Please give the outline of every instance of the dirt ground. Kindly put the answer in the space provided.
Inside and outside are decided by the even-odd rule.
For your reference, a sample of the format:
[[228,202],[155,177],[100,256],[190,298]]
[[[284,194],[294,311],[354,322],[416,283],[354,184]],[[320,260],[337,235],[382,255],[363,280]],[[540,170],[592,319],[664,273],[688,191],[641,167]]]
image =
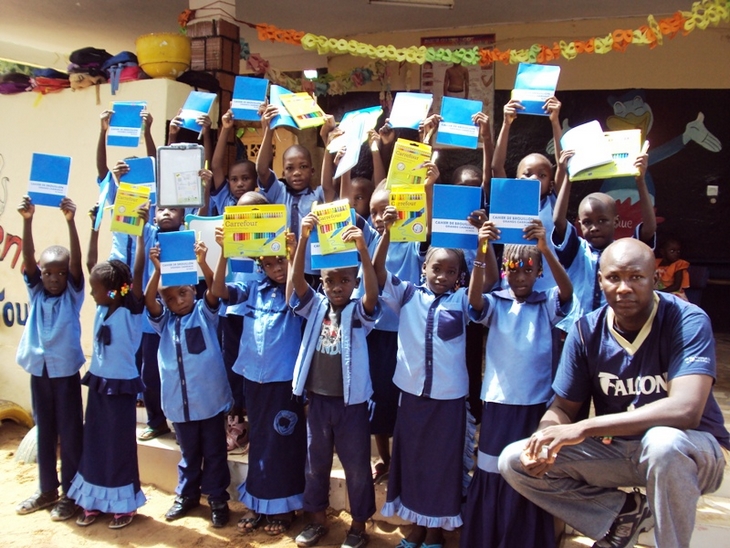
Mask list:
[[[112,530],[107,527],[110,518],[102,516],[91,526],[84,528],[77,526],[73,519],[65,522],[51,522],[48,509],[24,516],[15,514],[15,506],[34,492],[37,487],[37,470],[35,464],[21,464],[14,460],[15,451],[28,430],[7,420],[0,427],[0,476],[2,483],[0,489],[0,545],[4,548],[49,548],[122,546],[146,548],[166,547],[185,548],[219,548],[223,546],[247,548],[275,548],[295,546],[294,538],[305,526],[304,518],[300,515],[286,534],[272,538],[262,531],[245,535],[237,532],[236,525],[246,508],[239,502],[231,502],[232,518],[228,526],[214,530],[210,525],[208,508],[203,504],[185,517],[172,523],[165,521],[164,515],[172,503],[174,496],[149,485],[143,485],[143,490],[148,500],[130,526],[120,530]],[[370,541],[368,547],[383,548],[396,546],[404,533],[394,526],[381,522],[369,522]],[[330,532],[318,546],[329,547],[341,545],[350,522],[348,513],[330,511]],[[457,536],[452,533],[447,538],[449,547],[457,547]]]

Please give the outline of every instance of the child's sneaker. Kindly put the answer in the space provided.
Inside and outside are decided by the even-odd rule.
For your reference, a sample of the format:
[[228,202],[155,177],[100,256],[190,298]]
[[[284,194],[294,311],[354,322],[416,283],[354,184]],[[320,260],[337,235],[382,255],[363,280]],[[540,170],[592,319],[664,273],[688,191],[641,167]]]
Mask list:
[[630,548],[634,546],[638,540],[639,535],[652,529],[654,525],[654,520],[648,505],[646,497],[637,491],[631,494],[627,494],[627,497],[634,496],[635,508],[629,512],[623,513],[618,515],[605,537],[594,544],[592,548]]
[[75,515],[79,507],[76,505],[74,500],[69,498],[65,495],[62,495],[52,510],[50,516],[52,521],[66,521]]
[[309,523],[304,529],[295,539],[296,545],[299,547],[309,547],[314,546],[327,534],[328,530],[325,526],[315,523]]
[[369,539],[367,534],[363,531],[357,531],[350,529],[347,535],[345,540],[341,546],[341,548],[362,548],[367,545]]

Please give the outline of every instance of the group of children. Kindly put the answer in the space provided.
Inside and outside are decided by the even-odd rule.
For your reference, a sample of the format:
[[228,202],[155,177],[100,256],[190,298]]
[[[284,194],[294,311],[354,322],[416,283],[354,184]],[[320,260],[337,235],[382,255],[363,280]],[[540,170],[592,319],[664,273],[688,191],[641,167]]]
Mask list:
[[[227,274],[227,261],[222,255],[214,271],[205,263],[206,245],[199,241],[194,249],[206,281],[199,293],[193,286],[161,287],[158,233],[181,229],[183,209],[141,207],[144,233],[136,239],[115,235],[110,260],[96,264],[98,234],[92,231],[89,254],[91,296],[96,303],[91,367],[82,380],[79,312],[84,289],[79,240],[74,223],[75,206],[67,197],[61,204],[70,232],[70,250],[53,245],[35,262],[31,227],[35,207],[27,196],[19,208],[24,220],[23,258],[31,300],[29,320],[18,350],[18,362],[29,371],[38,430],[39,492],[17,507],[22,514],[55,504],[51,519],[69,519],[80,505],[79,526],[90,525],[101,512],[114,515],[109,527],[127,526],[145,499],[140,489],[136,457],[134,408],[137,393],[144,391],[147,406],[150,386],[159,383],[160,422],[148,424],[152,436],[162,433],[171,419],[181,451],[177,496],[165,519],[179,519],[198,505],[202,493],[208,495],[212,524],[220,528],[229,521],[227,450],[239,445],[244,407],[248,416],[249,470],[238,497],[249,509],[237,524],[242,533],[262,528],[273,536],[285,532],[303,509],[308,522],[295,541],[298,546],[315,546],[328,532],[326,513],[333,455],[336,450],[345,472],[352,522],[342,548],[363,547],[368,541],[366,523],[376,511],[373,481],[388,481],[383,516],[397,515],[413,524],[399,548],[436,548],[444,545],[443,531],[461,527],[460,546],[555,546],[553,518],[512,490],[500,477],[496,462],[503,447],[534,432],[551,396],[551,384],[562,327],[605,302],[597,284],[598,258],[611,241],[618,221],[614,201],[605,194],[591,193],[580,202],[576,227],[566,219],[571,184],[565,167],[572,151],[560,151],[559,102],[553,97],[545,103],[555,133],[557,170],[543,154],[529,154],[518,164],[516,177],[541,181],[540,215],[523,232],[538,245],[499,245],[500,230],[488,219],[488,203],[467,218],[479,233],[475,249],[446,249],[415,243],[390,243],[390,228],[398,217],[383,181],[395,132],[389,125],[370,135],[373,178],[331,178],[339,156],[325,152],[321,187],[311,188],[314,168],[309,150],[297,144],[284,151],[282,180],[271,170],[274,106],[262,109],[263,139],[256,162],[240,161],[223,170],[225,144],[235,121],[230,111],[223,115],[219,142],[212,156],[212,171],[201,170],[209,200],[202,212],[217,216],[229,205],[287,204],[288,217],[287,256],[258,258],[259,274]],[[309,238],[319,222],[312,205],[346,197],[358,214],[356,222],[341,233],[343,240],[355,243],[361,266],[317,271],[311,268]],[[487,187],[492,174],[503,177],[509,131],[522,105],[509,101],[496,147],[492,146],[488,117],[480,112],[474,119],[483,141],[484,165],[459,168],[451,183]],[[643,218],[635,236],[652,243],[656,222],[644,178],[648,159],[644,153],[636,161]],[[428,162],[424,187],[430,212],[433,186],[441,177],[436,164]],[[61,435],[62,496],[59,500],[54,441]],[[80,383],[90,387],[82,436]],[[320,132],[326,144],[338,133],[330,116]],[[480,387],[481,412],[466,401],[472,386]],[[371,469],[370,435],[374,434],[381,461]],[[474,415],[482,425],[474,464]],[[439,122],[437,115],[424,120],[423,135]],[[469,322],[489,328],[485,346],[483,331],[468,331]],[[100,178],[106,175],[105,155],[99,160]],[[216,241],[223,246],[223,228],[216,231]],[[477,371],[467,365],[477,354]],[[142,374],[135,364],[142,353]]]

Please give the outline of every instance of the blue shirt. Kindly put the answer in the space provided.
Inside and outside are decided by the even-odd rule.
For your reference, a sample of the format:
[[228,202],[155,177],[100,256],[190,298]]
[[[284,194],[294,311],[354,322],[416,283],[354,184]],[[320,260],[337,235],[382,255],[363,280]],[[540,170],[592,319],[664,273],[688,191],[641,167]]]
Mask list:
[[552,394],[551,388],[553,367],[552,329],[560,319],[569,313],[575,301],[571,301],[561,307],[556,286],[545,292],[532,292],[524,302],[518,302],[510,290],[502,290],[483,295],[484,307],[480,315],[470,307],[471,319],[488,327],[489,331],[486,347],[486,361],[481,396],[482,401],[514,405],[531,405],[547,402]]
[[231,192],[228,179],[226,178],[221,186],[217,189],[211,190],[209,205],[209,216],[218,216],[224,214],[225,207],[237,205],[238,201]]
[[50,378],[68,377],[78,372],[85,360],[81,345],[80,311],[84,298],[84,285],[83,277],[77,287],[69,275],[66,288],[60,295],[52,296],[46,293],[42,284],[40,269],[36,268],[35,274],[30,278],[24,274],[29,293],[29,315],[16,354],[16,362],[30,374],[39,377],[43,375],[44,364]]
[[280,285],[267,278],[260,282],[255,282],[227,284],[229,298],[224,304],[239,304],[240,313],[244,318],[243,327],[238,356],[233,367],[233,371],[254,382],[262,383],[292,381],[294,367],[301,343],[302,321],[287,304],[284,284]]
[[202,420],[210,418],[229,409],[233,400],[221,351],[217,338],[217,330],[218,320],[217,309],[211,309],[204,299],[196,301],[192,312],[184,316],[175,315],[165,307],[159,317],[149,317],[151,325],[160,336],[160,343],[158,355],[161,383],[162,407],[166,416],[174,422],[185,422]]
[[307,188],[301,191],[296,192],[291,189],[283,182],[277,178],[274,172],[270,169],[269,176],[269,180],[265,182],[258,180],[258,186],[262,189],[264,194],[271,204],[286,204],[288,215],[288,225],[298,240],[301,221],[310,211],[314,202],[322,203],[325,201],[323,190],[321,186],[315,189]]
[[[340,325],[342,340],[341,347],[343,382],[343,395],[345,405],[356,405],[367,401],[373,393],[369,371],[369,359],[366,336],[371,331],[380,312],[378,307],[373,316],[367,315],[362,305],[362,300],[350,300],[341,312]],[[329,306],[326,296],[309,289],[301,301],[295,293],[291,297],[290,303],[295,313],[307,320],[306,326],[294,371],[293,382],[293,393],[298,396],[303,394],[305,385],[324,318]]]
[[[703,310],[672,295],[664,293],[655,293],[655,307],[653,314],[631,344],[613,330],[613,312],[608,305],[588,314],[575,323],[568,334],[553,388],[558,395],[573,402],[583,402],[592,396],[597,416],[623,412],[667,397],[667,382],[685,375],[707,375],[716,378],[715,344],[710,320]],[[712,433],[722,446],[730,449],[730,436],[724,426],[722,413],[711,391],[697,430]]]
[[124,304],[118,308],[108,318],[109,306],[97,306],[94,323],[93,338],[93,348],[89,372],[99,377],[110,379],[134,379],[140,376],[136,366],[136,354],[142,338],[142,325],[144,306],[143,300],[137,300],[131,292],[125,296]]
[[462,288],[456,291],[450,291],[437,296],[426,286],[403,282],[390,273],[380,297],[382,302],[393,310],[399,317],[397,363],[393,381],[403,391],[414,395],[443,400],[449,400],[464,397],[468,392],[468,377],[465,358],[466,326],[469,320],[468,311],[468,298],[466,289]]

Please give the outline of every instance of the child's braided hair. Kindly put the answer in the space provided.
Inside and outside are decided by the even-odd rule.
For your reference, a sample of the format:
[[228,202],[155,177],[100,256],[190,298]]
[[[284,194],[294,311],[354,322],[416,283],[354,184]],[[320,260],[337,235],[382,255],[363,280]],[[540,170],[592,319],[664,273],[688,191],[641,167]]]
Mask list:
[[109,290],[109,297],[114,298],[117,293],[124,297],[131,287],[133,277],[130,269],[124,262],[117,260],[110,260],[99,263],[92,268],[92,273],[99,277],[107,290]]

